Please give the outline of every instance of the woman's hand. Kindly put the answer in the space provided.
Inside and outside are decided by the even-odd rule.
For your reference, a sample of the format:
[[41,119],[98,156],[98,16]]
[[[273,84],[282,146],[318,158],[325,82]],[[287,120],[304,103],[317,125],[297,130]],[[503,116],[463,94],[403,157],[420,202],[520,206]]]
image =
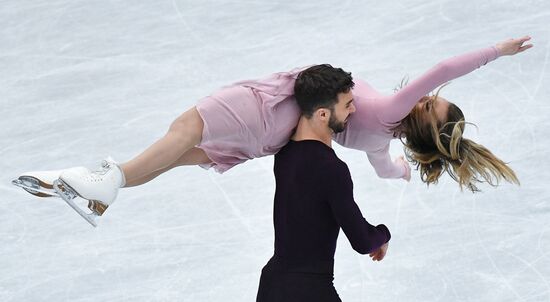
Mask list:
[[518,53],[522,52],[534,46],[532,45],[534,44],[527,44],[523,45],[523,44],[531,39],[531,37],[529,36],[524,36],[524,37],[516,39],[509,39],[505,41],[496,44],[496,47],[499,52],[501,56],[508,55],[514,55]]
[[405,168],[405,175],[401,177],[404,179],[408,182],[410,182],[411,176],[411,169],[409,164],[404,158],[404,156],[400,156],[396,158],[394,162],[399,165],[403,165]]

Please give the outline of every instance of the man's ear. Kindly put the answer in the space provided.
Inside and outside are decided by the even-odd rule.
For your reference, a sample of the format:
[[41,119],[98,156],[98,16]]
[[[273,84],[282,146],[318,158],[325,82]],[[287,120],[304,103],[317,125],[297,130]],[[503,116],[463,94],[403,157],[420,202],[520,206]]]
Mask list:
[[319,108],[316,112],[316,115],[322,120],[331,118],[330,117],[330,111],[325,108]]

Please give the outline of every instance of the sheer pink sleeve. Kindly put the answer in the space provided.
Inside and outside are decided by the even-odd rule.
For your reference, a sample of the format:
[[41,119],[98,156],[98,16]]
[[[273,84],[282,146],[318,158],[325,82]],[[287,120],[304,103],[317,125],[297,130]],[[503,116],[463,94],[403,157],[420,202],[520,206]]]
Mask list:
[[409,172],[410,168],[408,165],[394,161],[392,161],[389,152],[389,142],[385,149],[375,152],[367,152],[367,156],[369,161],[375,170],[378,177],[383,178],[403,178]]
[[495,60],[499,55],[498,50],[494,47],[489,47],[447,59],[439,63],[418,78],[411,82],[393,95],[383,99],[378,105],[380,106],[377,111],[380,122],[387,126],[394,125],[408,115],[412,109],[421,98],[439,86],[451,80],[467,74],[491,61]]

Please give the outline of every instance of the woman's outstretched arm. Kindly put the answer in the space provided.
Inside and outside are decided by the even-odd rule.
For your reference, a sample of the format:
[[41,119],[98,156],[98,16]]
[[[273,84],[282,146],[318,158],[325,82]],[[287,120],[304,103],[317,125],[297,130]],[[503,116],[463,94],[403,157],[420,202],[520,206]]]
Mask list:
[[531,48],[532,44],[523,45],[532,38],[528,36],[516,39],[511,39],[498,43],[494,46],[474,51],[447,59],[439,63],[393,95],[378,104],[382,107],[377,111],[378,117],[383,124],[390,125],[397,123],[407,116],[420,99],[441,85],[449,81],[467,74],[494,60],[500,56],[517,54]]

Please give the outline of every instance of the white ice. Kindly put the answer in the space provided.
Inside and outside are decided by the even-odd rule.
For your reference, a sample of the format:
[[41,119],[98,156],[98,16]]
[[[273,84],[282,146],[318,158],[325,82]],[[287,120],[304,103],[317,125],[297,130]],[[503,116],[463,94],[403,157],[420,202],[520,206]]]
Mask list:
[[[518,56],[501,58],[445,87],[442,95],[459,105],[478,128],[470,127],[466,135],[491,149],[517,172],[522,185],[482,186],[483,193],[462,192],[448,176],[435,186],[426,187],[416,174],[411,182],[378,179],[363,153],[336,147],[338,155],[349,164],[355,184],[355,197],[368,221],[387,224],[393,234],[387,258],[378,264],[354,252],[344,235],[340,236],[335,265],[335,285],[343,301],[550,301],[550,119],[550,4],[547,0],[377,1],[344,0],[260,1],[226,0],[210,1],[188,0],[159,1],[1,0],[0,13],[0,301],[254,301],[261,269],[273,253],[272,203],[274,190],[271,157],[249,161],[222,175],[195,167],[174,169],[144,186],[122,190],[95,230],[62,201],[36,198],[9,184],[21,172],[83,165],[92,168],[108,155],[125,162],[164,134],[173,119],[221,85],[310,64],[330,63],[350,71],[387,94],[406,76],[413,78],[445,58],[529,33],[536,47]],[[391,146],[393,157],[403,153],[398,141]]]

